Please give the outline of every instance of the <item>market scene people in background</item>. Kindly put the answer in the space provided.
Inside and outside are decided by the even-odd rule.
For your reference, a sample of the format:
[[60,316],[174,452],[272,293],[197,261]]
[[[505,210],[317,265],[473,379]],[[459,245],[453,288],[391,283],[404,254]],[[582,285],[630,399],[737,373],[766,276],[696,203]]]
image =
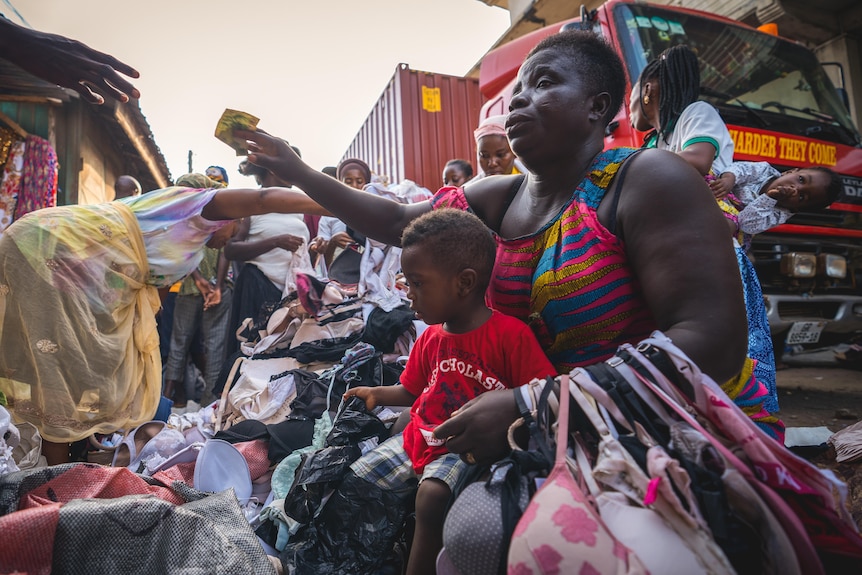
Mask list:
[[229,183],[229,178],[226,169],[220,166],[211,165],[207,168],[204,175],[205,175],[212,180],[226,187]]
[[120,199],[128,197],[133,197],[141,195],[142,191],[141,184],[134,177],[127,175],[120,175],[117,179],[114,185],[115,195],[115,199]]
[[[189,400],[205,406],[214,400],[213,391],[226,354],[230,323],[230,315],[232,306],[233,282],[228,273],[229,264],[221,248],[204,247],[204,256],[197,268],[181,282],[174,306],[169,354],[164,369],[164,386],[163,395],[173,401],[173,407],[180,409],[186,407]],[[189,353],[197,338],[201,340],[203,351],[203,368],[201,372],[206,386],[201,396],[196,398],[193,389],[186,389],[185,378]],[[177,185],[197,189],[211,189],[221,187],[218,183],[201,174],[187,174],[177,179]]]
[[[257,319],[266,303],[276,303],[282,299],[291,265],[295,258],[307,257],[308,231],[301,212],[291,213],[282,212],[256,215],[239,221],[236,233],[226,244],[224,254],[228,260],[243,264],[235,282],[233,302],[230,321],[230,329],[234,334],[246,318]],[[262,189],[276,186],[292,190],[292,183],[281,179],[266,170],[244,161],[240,166],[241,173],[254,177]],[[237,351],[240,343],[232,337],[227,351],[229,355]]]
[[[323,216],[318,223],[318,235],[311,243],[310,250],[323,257],[327,269],[332,264],[333,260],[352,244],[361,244],[364,248],[365,238],[348,229],[346,224],[337,217]],[[336,169],[335,178],[351,188],[358,190],[363,190],[365,186],[371,182],[371,171],[367,164],[361,160],[353,158],[349,158],[341,161]],[[355,266],[358,274],[358,259]]]
[[505,123],[506,115],[496,115],[484,119],[474,132],[479,170],[475,179],[493,175],[506,175],[520,173],[516,166],[516,156],[512,151],[507,136]]

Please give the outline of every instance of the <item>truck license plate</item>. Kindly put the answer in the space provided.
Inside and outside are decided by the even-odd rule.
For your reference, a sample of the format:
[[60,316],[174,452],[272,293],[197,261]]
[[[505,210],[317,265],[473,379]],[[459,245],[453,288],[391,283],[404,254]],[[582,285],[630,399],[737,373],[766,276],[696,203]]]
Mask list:
[[822,331],[827,322],[795,322],[790,329],[785,342],[790,345],[809,343],[818,343]]

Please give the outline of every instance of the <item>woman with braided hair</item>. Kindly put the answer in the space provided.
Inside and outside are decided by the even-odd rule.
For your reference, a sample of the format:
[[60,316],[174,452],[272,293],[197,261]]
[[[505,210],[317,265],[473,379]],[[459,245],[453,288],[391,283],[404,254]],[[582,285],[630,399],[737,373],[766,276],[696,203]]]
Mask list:
[[714,107],[706,102],[698,100],[700,91],[700,73],[697,55],[684,45],[679,45],[667,49],[645,67],[638,82],[631,89],[630,110],[633,126],[640,131],[648,131],[643,147],[669,150],[685,158],[701,175],[706,176],[712,171],[718,175],[732,162],[733,143],[725,124]]
[[[733,142],[725,124],[714,107],[703,101],[698,101],[700,90],[700,73],[697,55],[685,45],[678,45],[665,50],[645,67],[638,82],[633,86],[630,99],[630,112],[633,126],[640,131],[652,130],[646,136],[643,147],[664,149],[680,155],[709,182],[729,168],[733,159]],[[756,405],[755,380],[760,381],[768,392],[768,396],[759,398],[767,412],[774,413],[778,411],[775,360],[769,324],[759,281],[753,266],[740,242],[734,237],[733,240],[744,291],[748,323],[748,358],[743,373],[748,374],[749,382],[738,381],[736,400],[745,411],[747,396]],[[738,210],[727,200],[722,199],[717,201],[726,218],[734,236],[738,234]]]

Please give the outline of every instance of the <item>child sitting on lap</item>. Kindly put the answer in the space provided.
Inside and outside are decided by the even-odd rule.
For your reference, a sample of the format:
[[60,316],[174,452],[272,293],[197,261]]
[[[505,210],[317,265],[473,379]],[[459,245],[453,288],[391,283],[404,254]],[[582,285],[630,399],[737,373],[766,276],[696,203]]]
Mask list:
[[442,534],[446,507],[453,488],[466,466],[457,455],[448,452],[444,441],[433,438],[433,430],[467,402],[485,391],[515,387],[556,373],[530,330],[522,321],[488,309],[484,299],[494,263],[496,248],[493,238],[482,222],[474,214],[452,209],[440,209],[426,214],[415,220],[404,230],[402,241],[402,268],[408,283],[408,297],[417,316],[429,325],[416,342],[398,385],[382,387],[359,387],[348,390],[344,397],[359,396],[370,410],[378,405],[411,406],[411,419],[402,434],[393,437],[359,459],[350,467],[356,474],[385,488],[400,489],[418,477],[420,482],[416,496],[416,527],[408,563],[407,574],[434,573],[435,558],[442,547]]
[[827,167],[795,168],[782,173],[766,162],[734,162],[718,178],[711,182],[710,186],[717,198],[722,199],[730,193],[742,204],[738,216],[739,231],[753,236],[785,222],[796,212],[804,209],[809,210],[825,208],[836,200],[841,188],[840,176]]

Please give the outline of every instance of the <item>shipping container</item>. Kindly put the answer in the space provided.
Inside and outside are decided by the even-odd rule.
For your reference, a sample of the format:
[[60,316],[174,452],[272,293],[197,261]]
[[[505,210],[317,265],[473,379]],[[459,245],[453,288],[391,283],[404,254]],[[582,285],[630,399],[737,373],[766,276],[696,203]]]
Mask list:
[[390,183],[398,183],[406,179],[435,192],[442,184],[442,172],[445,164],[449,159],[460,158],[469,161],[476,168],[476,154],[472,132],[476,128],[483,101],[477,79],[459,77],[413,70],[406,64],[399,64],[393,76],[342,158],[358,158],[368,163],[375,174],[387,177]]

